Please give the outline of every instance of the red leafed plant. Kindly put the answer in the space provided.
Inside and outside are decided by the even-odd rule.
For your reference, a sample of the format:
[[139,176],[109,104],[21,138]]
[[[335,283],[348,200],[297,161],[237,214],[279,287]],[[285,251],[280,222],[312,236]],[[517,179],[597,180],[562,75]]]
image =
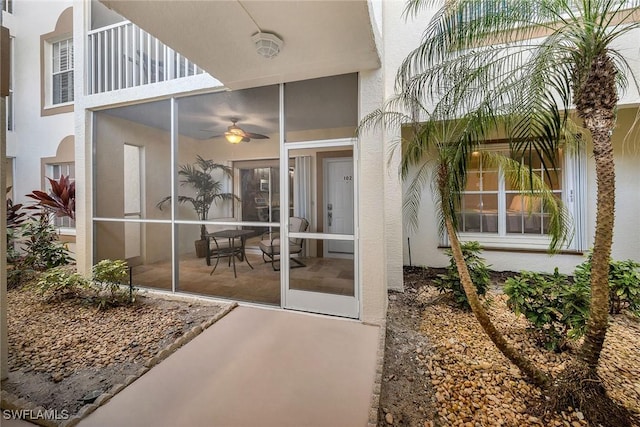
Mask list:
[[[22,222],[26,219],[25,217],[26,213],[20,211],[23,205],[21,204],[13,204],[12,198],[6,198],[7,216],[7,228],[15,228],[19,227]],[[7,195],[11,190],[11,187],[7,187],[6,191]]]
[[58,181],[51,178],[47,178],[51,185],[51,189],[48,194],[42,191],[36,190],[26,196],[37,200],[38,203],[30,208],[42,208],[58,217],[69,217],[75,220],[75,181],[72,181],[69,176],[61,175]]

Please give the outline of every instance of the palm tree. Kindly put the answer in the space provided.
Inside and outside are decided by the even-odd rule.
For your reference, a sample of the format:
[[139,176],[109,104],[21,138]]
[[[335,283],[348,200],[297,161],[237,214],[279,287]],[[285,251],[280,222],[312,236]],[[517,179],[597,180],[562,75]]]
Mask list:
[[[575,126],[570,118],[572,105],[592,141],[597,177],[597,208],[590,310],[586,336],[577,359],[555,383],[554,400],[558,405],[572,404],[581,407],[594,423],[606,425],[629,425],[628,415],[609,401],[596,371],[607,328],[609,303],[608,274],[614,216],[615,174],[611,140],[619,91],[627,86],[629,79],[637,83],[623,56],[614,48],[614,42],[639,25],[634,19],[640,2],[619,0],[514,0],[507,2],[480,0],[447,0],[430,20],[421,44],[406,57],[397,73],[396,88],[397,95],[381,112],[397,111],[396,107],[409,112],[412,119],[426,122],[403,147],[403,172],[410,165],[420,164],[429,153],[428,143],[445,121],[457,119],[465,129],[456,140],[462,142],[482,139],[490,129],[500,129],[510,138],[513,151],[523,156],[529,153],[553,154],[562,140],[580,142],[581,138],[573,138]],[[444,226],[448,232],[457,260],[455,212],[466,166],[465,159],[471,144],[462,144],[456,162],[442,161],[436,170],[439,194]],[[516,363],[484,317],[475,307],[474,312],[489,335],[507,357]],[[425,7],[440,6],[440,2],[429,0],[409,0],[406,13],[412,16]],[[461,278],[471,304],[475,294],[463,264],[458,263]],[[549,385],[548,378],[517,364],[527,375],[541,385]],[[420,168],[414,188],[426,182]],[[546,155],[547,160],[544,169],[553,169],[553,155]],[[416,197],[408,201],[409,208],[415,207]],[[398,120],[399,115],[393,114],[386,119]],[[607,414],[603,407],[616,412]],[[424,110],[432,113],[425,117]]]
[[539,198],[550,218],[551,250],[556,250],[570,239],[570,219],[566,210],[556,198],[540,177],[534,174],[515,159],[498,153],[479,151],[482,139],[489,128],[485,126],[481,117],[469,117],[458,120],[446,120],[450,105],[441,102],[429,113],[420,99],[413,98],[411,94],[404,92],[387,101],[383,108],[374,111],[362,119],[359,129],[360,133],[376,126],[398,127],[408,123],[413,125],[404,127],[404,136],[400,141],[402,151],[401,168],[403,178],[407,178],[413,167],[416,171],[412,178],[406,194],[403,209],[409,227],[416,230],[418,226],[417,215],[424,186],[430,181],[434,190],[441,231],[447,235],[462,285],[473,313],[485,332],[505,356],[517,366],[531,381],[544,387],[550,383],[551,377],[524,357],[509,343],[491,321],[479,298],[464,258],[457,232],[458,225],[456,213],[460,211],[462,193],[467,183],[467,164],[471,153],[481,153],[483,165],[500,169],[510,184],[510,188],[517,189],[523,194]]
[[[204,221],[208,219],[211,206],[219,201],[236,200],[240,200],[232,193],[223,192],[223,182],[214,177],[214,171],[220,171],[224,176],[231,177],[232,171],[230,167],[222,164],[216,163],[212,160],[206,160],[198,155],[194,164],[181,165],[177,174],[181,177],[181,185],[192,187],[195,191],[195,195],[178,195],[178,202],[181,204],[190,204],[193,208],[199,220]],[[172,200],[172,196],[167,196],[158,202],[156,206],[161,209]],[[205,240],[207,231],[205,225],[201,223],[201,240]]]

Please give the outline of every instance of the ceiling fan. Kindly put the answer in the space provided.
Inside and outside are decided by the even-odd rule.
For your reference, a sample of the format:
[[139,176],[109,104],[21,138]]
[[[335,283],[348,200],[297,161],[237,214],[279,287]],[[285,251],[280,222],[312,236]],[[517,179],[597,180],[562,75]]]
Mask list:
[[[223,134],[227,141],[233,144],[237,144],[241,142],[248,142],[252,139],[269,139],[269,137],[265,135],[246,131],[241,128],[237,125],[238,119],[236,118],[231,118],[232,125],[228,126],[227,131]],[[211,138],[217,137],[222,135],[216,135]]]

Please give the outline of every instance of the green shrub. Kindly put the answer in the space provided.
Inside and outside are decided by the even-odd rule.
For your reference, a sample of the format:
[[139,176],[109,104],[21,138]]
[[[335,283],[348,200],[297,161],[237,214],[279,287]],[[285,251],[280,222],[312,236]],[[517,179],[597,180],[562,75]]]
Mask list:
[[[610,298],[610,314],[618,314],[622,309],[626,308],[638,316],[640,316],[640,263],[631,260],[621,261],[610,260],[609,278]],[[591,275],[591,264],[592,254],[589,253],[587,260],[578,266],[574,273],[576,283],[580,283],[583,286],[589,288]]]
[[123,283],[126,281],[128,274],[128,266],[126,262],[122,260],[103,260],[92,267],[93,279],[94,282],[106,284],[114,284]]
[[560,274],[556,268],[553,275],[549,275],[523,271],[520,275],[506,280],[504,288],[505,293],[509,298],[506,304],[518,315],[523,314],[531,324],[531,328],[539,344],[550,350],[558,352],[564,350],[569,339],[575,339],[581,337],[584,333],[589,307],[589,289],[581,284],[572,283],[568,280],[567,276]]
[[25,239],[24,254],[21,264],[23,268],[31,268],[35,270],[43,270],[65,265],[70,264],[73,260],[66,245],[58,240],[58,234],[54,226],[49,220],[49,215],[41,215],[37,218],[33,218],[22,225],[22,237]]
[[19,237],[18,227],[7,228],[7,288],[10,289],[16,288],[32,280],[36,272],[30,265],[28,265],[22,253],[17,249],[17,245]]
[[[465,243],[461,245],[463,255],[473,282],[476,287],[478,295],[485,295],[490,281],[489,270],[483,259],[478,255],[481,251],[481,247],[479,243],[474,241]],[[461,284],[457,268],[450,249],[448,249],[444,252],[450,257],[450,264],[446,269],[446,273],[438,275],[438,278],[434,280],[434,284],[441,293],[450,292],[458,306],[467,310],[470,308],[467,297]]]
[[7,260],[10,265],[7,271],[7,282],[8,288],[14,288],[32,280],[37,271],[41,271],[51,268],[66,265],[74,261],[65,244],[60,242],[55,227],[51,224],[47,215],[38,215],[29,217],[20,217],[20,221],[15,221],[12,226],[7,229]]
[[128,270],[128,266],[126,262],[122,260],[103,260],[93,266],[92,273],[92,284],[95,294],[93,301],[101,310],[110,307],[128,303],[133,303],[135,299],[133,288],[122,286],[127,284]]
[[40,275],[39,279],[33,286],[36,292],[43,296],[47,301],[56,300],[60,300],[64,298],[76,297],[80,295],[89,285],[86,279],[79,274],[71,271],[66,267],[56,267],[46,271]]

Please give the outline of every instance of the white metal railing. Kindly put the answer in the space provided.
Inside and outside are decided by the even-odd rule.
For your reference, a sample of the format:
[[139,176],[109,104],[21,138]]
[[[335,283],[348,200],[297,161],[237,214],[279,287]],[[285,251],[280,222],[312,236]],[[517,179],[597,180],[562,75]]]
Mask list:
[[138,27],[129,21],[126,21],[90,31],[88,35],[88,94],[100,93],[192,76],[204,73],[201,68]]

